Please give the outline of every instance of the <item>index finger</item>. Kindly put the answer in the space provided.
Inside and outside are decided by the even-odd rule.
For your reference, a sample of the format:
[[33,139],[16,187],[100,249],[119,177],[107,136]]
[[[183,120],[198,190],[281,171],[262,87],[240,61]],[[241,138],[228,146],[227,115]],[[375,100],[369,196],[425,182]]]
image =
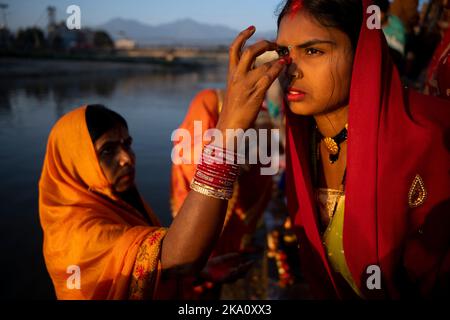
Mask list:
[[229,66],[230,70],[234,70],[236,69],[240,59],[241,51],[246,42],[254,33],[256,29],[254,26],[251,26],[245,30],[242,31],[235,39],[231,45],[229,51]]

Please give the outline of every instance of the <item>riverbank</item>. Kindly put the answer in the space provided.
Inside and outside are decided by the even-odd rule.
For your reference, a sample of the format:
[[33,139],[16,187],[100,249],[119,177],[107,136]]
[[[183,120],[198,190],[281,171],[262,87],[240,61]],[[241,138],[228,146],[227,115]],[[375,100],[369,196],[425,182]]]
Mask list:
[[21,57],[0,57],[0,77],[27,77],[50,76],[79,75],[77,74],[92,74],[137,73],[174,71],[185,72],[201,70],[208,67],[214,67],[214,63],[208,64],[203,64],[198,62],[180,61],[165,61],[160,59],[146,58],[134,58],[100,59],[102,58],[88,59],[61,58],[55,59],[51,58]]

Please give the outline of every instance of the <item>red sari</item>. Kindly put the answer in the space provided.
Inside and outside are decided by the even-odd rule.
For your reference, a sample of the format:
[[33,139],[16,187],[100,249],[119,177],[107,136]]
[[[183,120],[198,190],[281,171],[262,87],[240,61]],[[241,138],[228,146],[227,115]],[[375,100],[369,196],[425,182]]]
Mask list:
[[[380,30],[369,30],[363,22],[355,56],[350,97],[346,195],[343,242],[347,265],[356,284],[366,298],[399,298],[406,295],[429,296],[442,294],[443,281],[447,287],[450,268],[449,242],[450,238],[450,156],[449,152],[450,118],[450,104],[444,100],[421,95],[403,87],[397,71],[389,57],[387,45]],[[310,118],[297,116],[288,111],[287,120],[287,187],[288,207],[297,233],[304,272],[310,283],[313,292],[319,298],[347,298],[353,296],[333,272],[326,256],[318,226],[318,215],[313,195],[310,165]],[[382,290],[368,290],[365,283],[368,278],[367,268],[371,265],[377,265],[381,268]],[[364,14],[371,1],[363,0]]]

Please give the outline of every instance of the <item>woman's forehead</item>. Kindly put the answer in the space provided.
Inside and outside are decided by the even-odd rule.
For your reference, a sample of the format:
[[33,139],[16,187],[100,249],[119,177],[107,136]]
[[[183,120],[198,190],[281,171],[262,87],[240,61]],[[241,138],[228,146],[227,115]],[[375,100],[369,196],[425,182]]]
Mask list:
[[336,36],[340,33],[340,30],[333,28],[329,28],[322,25],[315,19],[305,12],[303,11],[293,16],[287,15],[281,20],[277,37],[277,44],[285,46],[293,46],[300,45],[309,41],[314,40],[332,41],[336,42]]
[[[325,27],[321,26],[316,20],[312,18],[308,15],[304,13],[299,13],[293,16],[287,15],[282,19],[279,27],[277,40],[278,44],[285,44],[296,45],[309,40],[312,38],[319,38],[328,37],[329,33],[327,32]],[[297,43],[292,43],[294,41]]]
[[115,127],[111,129],[106,132],[97,140],[95,144],[98,145],[102,145],[107,142],[110,142],[119,141],[123,139],[127,139],[129,137],[129,133],[127,128],[122,125],[116,125]]

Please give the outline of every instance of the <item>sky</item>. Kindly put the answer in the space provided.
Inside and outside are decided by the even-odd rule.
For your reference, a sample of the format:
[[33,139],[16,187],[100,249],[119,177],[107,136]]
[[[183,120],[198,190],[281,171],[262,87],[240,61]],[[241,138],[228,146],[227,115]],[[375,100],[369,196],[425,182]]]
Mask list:
[[[45,27],[47,20],[46,8],[50,5],[57,7],[57,20],[65,20],[69,15],[65,12],[68,6],[74,4],[79,6],[81,10],[81,25],[92,26],[100,25],[115,17],[137,20],[146,24],[155,25],[185,18],[191,18],[199,22],[224,25],[237,30],[245,29],[250,25],[255,25],[259,31],[271,31],[276,29],[276,22],[275,11],[283,0],[0,0],[0,3],[8,4],[7,15],[9,29],[16,30],[20,27],[35,26]],[[428,0],[420,0],[421,3]]]
[[81,25],[92,26],[100,25],[113,18],[117,17],[136,20],[151,25],[155,25],[185,18],[191,18],[199,22],[224,25],[239,30],[254,24],[259,31],[270,31],[276,29],[276,18],[274,13],[282,0],[0,0],[0,3],[8,4],[7,15],[7,22],[10,29],[16,30],[20,27],[31,26],[37,26],[44,27],[47,23],[46,7],[50,5],[57,7],[57,20],[66,20],[69,15],[65,12],[68,6],[74,4],[79,6],[81,10]]

